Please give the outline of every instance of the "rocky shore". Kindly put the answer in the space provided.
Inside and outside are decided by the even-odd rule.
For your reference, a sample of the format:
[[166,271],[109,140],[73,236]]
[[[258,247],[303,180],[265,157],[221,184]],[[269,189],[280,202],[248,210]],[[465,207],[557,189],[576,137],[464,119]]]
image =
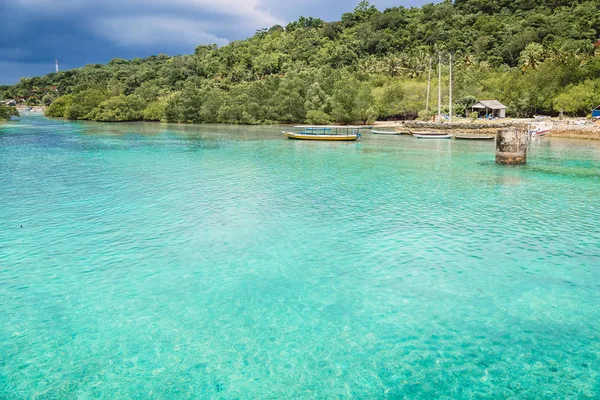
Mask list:
[[[540,122],[540,120],[528,119],[507,119],[503,120],[487,121],[478,120],[474,122],[465,118],[459,119],[451,124],[447,123],[438,124],[426,122],[414,121],[379,121],[374,124],[377,128],[394,129],[398,131],[407,130],[423,130],[435,132],[446,132],[450,131],[473,134],[494,134],[499,130],[509,127],[516,126],[525,130],[532,123]],[[547,121],[553,125],[549,136],[554,137],[583,139],[594,140],[600,140],[600,121],[593,122],[588,120],[578,119],[548,119]]]

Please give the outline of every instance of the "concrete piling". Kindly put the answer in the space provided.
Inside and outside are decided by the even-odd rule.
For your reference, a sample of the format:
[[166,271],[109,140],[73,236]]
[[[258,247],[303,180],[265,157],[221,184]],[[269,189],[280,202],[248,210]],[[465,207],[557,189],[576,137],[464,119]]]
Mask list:
[[529,135],[527,131],[514,127],[498,132],[496,136],[496,164],[513,165],[517,165],[526,164],[527,156],[527,147]]

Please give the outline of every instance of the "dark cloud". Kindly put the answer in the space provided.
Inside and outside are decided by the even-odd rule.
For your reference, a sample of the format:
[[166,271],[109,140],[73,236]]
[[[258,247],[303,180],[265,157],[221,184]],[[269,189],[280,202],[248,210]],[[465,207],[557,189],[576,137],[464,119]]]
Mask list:
[[[297,0],[293,2],[282,2],[275,0],[151,0],[0,0],[0,84],[16,83],[20,77],[46,74],[54,70],[54,59],[58,57],[61,69],[68,69],[94,63],[104,63],[115,57],[127,59],[161,53],[173,55],[193,52],[196,45],[211,43],[225,44],[229,41],[242,39],[251,35],[258,29],[295,20],[301,15],[318,17],[327,20],[338,20],[341,14],[354,8],[355,4],[340,0],[323,1],[311,0]],[[424,4],[424,0],[401,0],[394,3],[386,0],[372,2],[380,9],[400,5],[407,6]]]

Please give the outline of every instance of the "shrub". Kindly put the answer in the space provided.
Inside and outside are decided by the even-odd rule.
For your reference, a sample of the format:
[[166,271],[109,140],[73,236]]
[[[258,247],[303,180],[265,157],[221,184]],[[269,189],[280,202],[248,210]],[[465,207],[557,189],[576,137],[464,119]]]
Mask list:
[[310,124],[323,125],[329,124],[331,123],[331,119],[329,115],[325,112],[320,110],[308,110],[306,118],[306,122]]
[[142,112],[143,119],[147,121],[165,121],[165,109],[167,105],[167,100],[159,100],[149,104]]
[[104,101],[108,99],[109,95],[106,91],[98,89],[89,89],[73,95],[72,101],[69,106],[65,108],[64,117],[71,119],[92,119],[94,118],[87,116]]
[[418,116],[419,120],[424,121],[430,121],[434,114],[435,113],[431,110],[422,110],[418,112]]
[[65,117],[66,110],[71,106],[73,99],[73,95],[65,95],[54,100],[46,110],[45,115],[49,117]]
[[131,96],[119,95],[121,96],[114,97],[99,104],[99,106],[90,113],[90,118],[96,121],[112,122],[127,121],[134,121],[142,119],[142,109],[145,107],[143,101],[136,96]]
[[15,107],[7,106],[0,104],[0,120],[8,120],[13,116],[19,116],[19,112],[18,111]]

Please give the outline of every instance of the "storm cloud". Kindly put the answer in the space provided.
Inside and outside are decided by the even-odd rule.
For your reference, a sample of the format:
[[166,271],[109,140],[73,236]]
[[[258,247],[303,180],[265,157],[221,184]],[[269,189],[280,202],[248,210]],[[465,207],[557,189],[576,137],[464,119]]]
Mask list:
[[[250,36],[258,29],[267,28],[276,24],[284,25],[302,15],[318,17],[330,21],[339,19],[342,13],[352,10],[358,2],[335,0],[328,1],[304,0],[285,2],[273,0],[0,0],[0,84],[12,84],[24,76],[42,75],[54,71],[54,58],[59,60],[61,69],[68,69],[94,63],[104,63],[113,58],[133,58],[162,53],[171,55],[191,53],[197,45],[214,43],[220,46]],[[383,0],[372,2],[381,10],[389,7],[419,5],[428,2],[421,0]]]

